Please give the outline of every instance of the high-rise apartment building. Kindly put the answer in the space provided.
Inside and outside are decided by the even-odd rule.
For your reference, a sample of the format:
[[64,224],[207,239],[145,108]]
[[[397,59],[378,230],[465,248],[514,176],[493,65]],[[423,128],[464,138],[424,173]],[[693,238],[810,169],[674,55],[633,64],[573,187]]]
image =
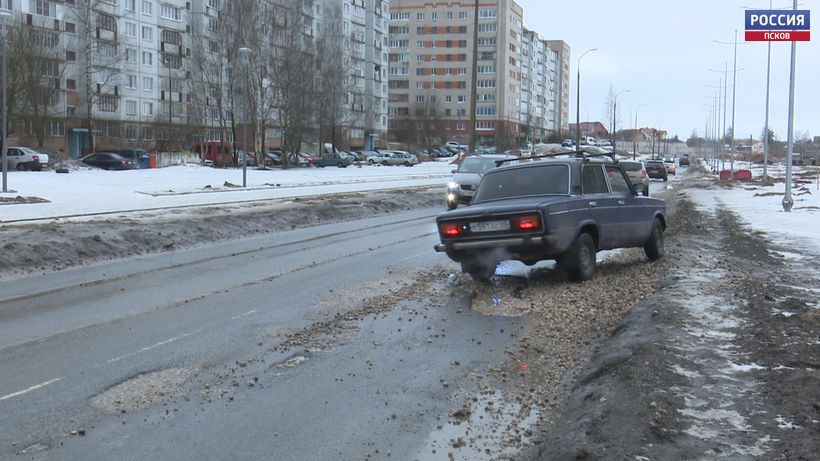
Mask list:
[[571,50],[569,45],[565,42],[561,40],[548,40],[544,42],[554,53],[557,63],[555,79],[556,81],[556,117],[554,131],[561,133],[567,131],[569,122],[570,88],[570,56]]
[[[443,2],[424,0],[392,0],[390,29],[390,130],[398,139],[413,143],[419,139],[418,131],[429,125],[438,127],[443,136],[468,142],[471,88],[473,84],[471,70],[473,60],[475,3],[471,1]],[[537,33],[523,29],[523,9],[512,0],[493,0],[480,3],[478,12],[477,73],[475,84],[477,89],[476,114],[476,135],[478,143],[493,142],[510,145],[528,139],[542,140],[566,127],[568,115],[568,67],[562,68],[564,61],[569,59],[569,46],[556,50],[555,42],[541,40]]]
[[[426,0],[392,0],[390,14],[390,130],[399,137],[412,138],[412,133],[421,124],[435,124],[449,137],[467,142],[471,91],[474,33],[474,1],[438,2]],[[521,58],[521,42],[523,33],[522,8],[512,0],[496,0],[481,3],[478,14],[476,132],[479,143],[494,140],[498,137],[520,138]]]
[[[260,31],[253,52],[258,63],[282,54],[272,50],[287,46],[284,39],[288,21],[266,21],[278,10],[298,10],[305,65],[315,67],[317,38],[323,27],[333,22],[343,28],[338,45],[344,60],[344,70],[337,76],[350,90],[344,99],[340,144],[362,146],[385,133],[387,126],[387,0],[91,0],[79,1],[35,0],[1,0],[0,8],[12,14],[4,29],[9,32],[9,57],[12,62],[31,62],[32,71],[10,74],[10,143],[64,151],[75,158],[91,148],[139,147],[177,150],[189,140],[204,137],[232,142],[237,126],[246,122],[242,114],[245,105],[255,107],[261,121],[251,128],[252,135],[263,128],[265,146],[276,145],[281,134],[282,113],[270,100],[279,81],[272,65],[262,64],[253,67],[269,73],[245,80],[239,50],[246,30]],[[318,141],[319,116],[305,115],[305,141]],[[315,68],[307,66],[301,78],[317,96],[321,90],[314,82]],[[247,88],[254,90],[254,105],[243,102]],[[324,14],[332,10],[341,14]]]

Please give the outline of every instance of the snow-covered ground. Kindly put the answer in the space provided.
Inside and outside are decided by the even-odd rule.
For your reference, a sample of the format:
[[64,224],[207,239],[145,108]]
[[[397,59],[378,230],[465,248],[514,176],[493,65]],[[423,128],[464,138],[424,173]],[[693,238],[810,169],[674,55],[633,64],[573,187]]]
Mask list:
[[11,204],[0,205],[0,222],[22,220],[45,219],[61,216],[70,216],[196,205],[237,203],[280,198],[423,186],[444,185],[455,167],[447,161],[423,162],[413,167],[353,166],[346,168],[304,168],[259,170],[247,168],[247,188],[242,188],[242,169],[221,169],[191,165],[183,165],[165,168],[122,171],[107,171],[86,168],[74,169],[68,174],[57,174],[52,170],[40,172],[8,172],[8,186],[14,193],[0,193],[0,197],[35,197],[49,201],[45,203]]
[[[755,182],[751,183],[738,183],[734,188],[715,188],[690,190],[689,194],[699,205],[709,210],[713,210],[721,206],[733,211],[754,230],[766,233],[770,240],[787,243],[791,246],[805,248],[810,251],[820,253],[820,241],[817,237],[820,226],[820,169],[808,167],[793,167],[793,192],[794,208],[789,212],[784,211],[782,204],[785,192],[785,167],[781,165],[770,166],[767,173],[775,181],[766,187],[759,182],[763,175],[762,166],[758,165],[751,168]],[[736,163],[735,168],[750,168],[747,164]]]

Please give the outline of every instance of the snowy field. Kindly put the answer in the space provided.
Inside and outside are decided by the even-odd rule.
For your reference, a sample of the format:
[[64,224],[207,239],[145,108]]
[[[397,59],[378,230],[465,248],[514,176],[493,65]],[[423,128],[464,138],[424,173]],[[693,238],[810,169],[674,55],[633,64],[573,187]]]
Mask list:
[[446,161],[423,162],[413,167],[395,166],[379,166],[276,169],[263,170],[247,169],[247,188],[242,188],[242,169],[221,169],[191,165],[184,165],[158,169],[115,171],[85,168],[74,169],[68,174],[56,174],[53,170],[38,172],[8,172],[8,187],[13,193],[0,194],[0,198],[23,197],[44,199],[47,203],[10,204],[0,205],[0,222],[41,219],[81,215],[214,204],[228,204],[280,198],[424,186],[445,185],[455,166]]

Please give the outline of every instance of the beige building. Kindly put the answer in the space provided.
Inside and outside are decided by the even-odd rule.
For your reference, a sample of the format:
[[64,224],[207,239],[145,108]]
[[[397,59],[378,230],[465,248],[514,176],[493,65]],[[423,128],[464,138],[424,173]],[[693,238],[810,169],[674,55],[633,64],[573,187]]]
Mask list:
[[[427,0],[392,0],[390,6],[389,49],[389,98],[390,132],[401,140],[413,142],[413,126],[431,124],[446,137],[467,142],[470,104],[474,14],[475,2],[439,2]],[[494,143],[498,137],[518,139],[522,137],[520,126],[522,66],[523,9],[512,0],[486,1],[479,5],[476,124],[477,143]]]
[[545,44],[555,55],[557,67],[554,75],[556,86],[554,95],[556,99],[556,110],[554,130],[559,133],[567,131],[569,122],[570,88],[570,56],[571,50],[569,45],[565,42],[561,40],[546,40]]

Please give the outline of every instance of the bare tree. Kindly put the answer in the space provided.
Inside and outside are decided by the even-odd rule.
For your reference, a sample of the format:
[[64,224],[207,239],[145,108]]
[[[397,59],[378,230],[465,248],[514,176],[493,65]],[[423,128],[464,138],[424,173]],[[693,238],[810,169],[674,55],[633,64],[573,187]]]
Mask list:
[[340,2],[327,2],[323,13],[326,20],[320,33],[317,48],[317,68],[319,72],[319,93],[321,97],[316,97],[317,109],[319,120],[319,141],[322,146],[323,127],[329,128],[331,144],[336,149],[341,133],[341,129],[351,118],[350,108],[347,104],[347,96],[352,92],[351,78],[345,63],[346,50],[344,44],[350,44],[349,40],[344,39],[343,21],[335,19],[342,17],[342,8]]
[[62,115],[60,99],[63,93],[63,82],[66,69],[65,63],[66,57],[59,45],[59,33],[49,29],[22,25],[19,21],[8,33],[10,56],[11,79],[15,89],[11,92],[16,98],[15,116],[17,120],[23,121],[36,140],[38,147],[43,147],[46,134],[46,124],[56,116]]
[[78,3],[69,9],[69,16],[78,29],[78,57],[83,85],[82,95],[84,104],[81,114],[89,131],[89,138],[92,150],[96,147],[95,134],[95,105],[99,112],[116,112],[120,101],[118,90],[119,75],[125,61],[137,62],[136,50],[123,47],[118,40],[117,20],[115,16],[106,12],[111,9],[111,3],[104,0],[87,0]]
[[413,116],[409,118],[410,125],[408,128],[415,133],[416,145],[423,146],[429,150],[440,143],[443,137],[443,123],[441,106],[434,93],[428,91],[424,98],[423,102],[417,104]]
[[302,142],[313,117],[311,111],[317,85],[313,78],[314,72],[315,44],[313,37],[313,0],[273,0],[273,31],[276,38],[277,55],[272,64],[272,75],[275,80],[274,105],[278,116],[281,133],[281,142],[283,153],[283,167],[288,168],[290,164],[290,155],[300,152]]

